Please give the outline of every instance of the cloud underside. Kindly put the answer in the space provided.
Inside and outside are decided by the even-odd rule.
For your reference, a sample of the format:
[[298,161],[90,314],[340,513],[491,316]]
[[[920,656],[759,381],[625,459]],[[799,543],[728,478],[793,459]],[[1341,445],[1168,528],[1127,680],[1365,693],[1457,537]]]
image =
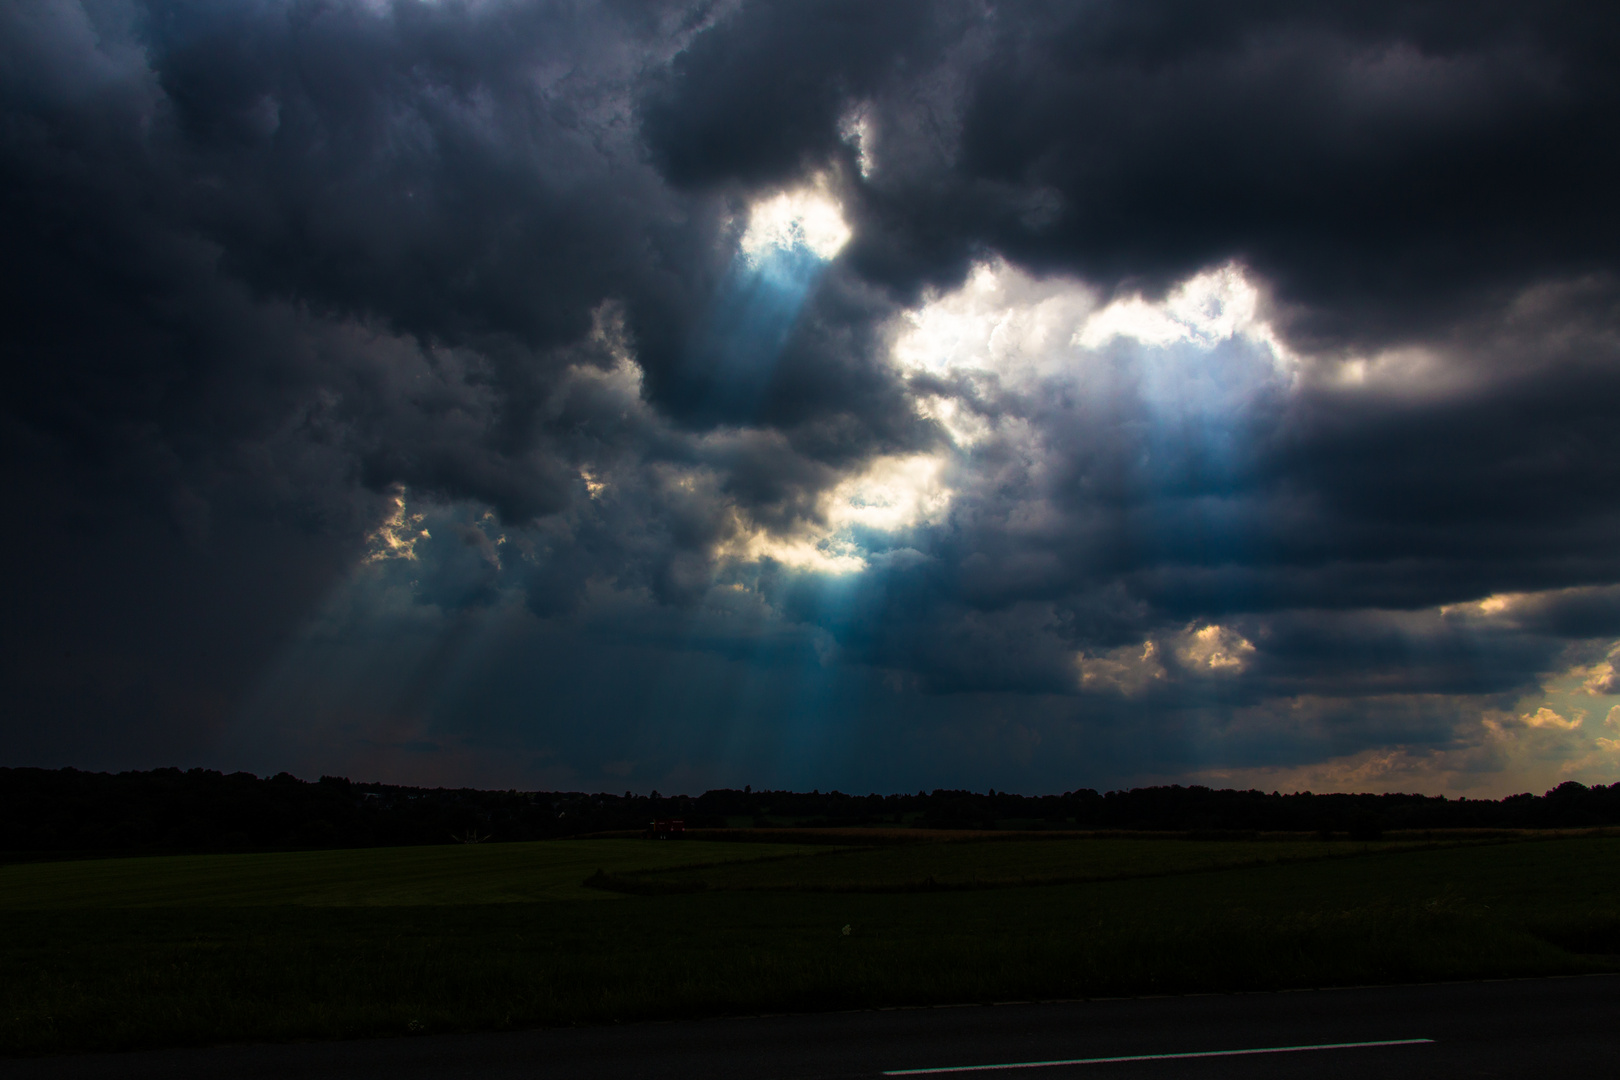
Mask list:
[[572,9],[529,3],[214,4],[24,0],[0,15],[5,274],[7,576],[8,756],[49,765],[205,764],[522,786],[695,788],[741,782],[896,789],[950,784],[1040,790],[1190,778],[1250,784],[1504,792],[1559,781],[1620,779],[1620,280],[1616,276],[1614,18],[1579,7],[1488,13],[1466,5],[1213,9],[1192,5],[743,4]]

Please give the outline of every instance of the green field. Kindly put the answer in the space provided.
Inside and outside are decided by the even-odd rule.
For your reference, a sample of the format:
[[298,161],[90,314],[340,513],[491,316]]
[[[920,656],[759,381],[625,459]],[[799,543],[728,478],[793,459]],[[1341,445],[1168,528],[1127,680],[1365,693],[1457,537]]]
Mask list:
[[1176,874],[1435,846],[1418,841],[1365,844],[1325,844],[1315,840],[1213,841],[1102,838],[1088,839],[1045,839],[916,844],[872,849],[822,850],[799,857],[733,861],[717,866],[606,872],[628,891],[679,891],[684,886],[701,885],[703,889],[760,891],[899,892],[946,888],[978,889],[1057,884]]
[[806,1009],[1286,987],[1581,972],[1620,969],[1620,837],[1579,837],[1445,845],[1294,840],[1224,841],[1098,839],[921,843],[870,850],[778,844],[580,840],[525,844],[45,863],[0,867],[0,1050],[22,1053],[264,1039],[325,1038]]
[[581,884],[595,870],[618,873],[821,852],[828,849],[786,844],[678,843],[637,840],[605,841],[562,840],[545,842],[254,854],[148,857],[0,866],[0,910],[71,908],[79,909],[302,906],[317,907],[472,905],[617,898]]

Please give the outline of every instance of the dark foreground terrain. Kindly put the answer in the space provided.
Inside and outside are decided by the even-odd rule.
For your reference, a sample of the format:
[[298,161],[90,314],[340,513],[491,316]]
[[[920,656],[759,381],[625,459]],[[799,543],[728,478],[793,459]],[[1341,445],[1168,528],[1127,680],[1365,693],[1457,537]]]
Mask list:
[[211,1080],[216,1077],[251,1080],[297,1076],[320,1080],[467,1080],[703,1077],[707,1080],[805,1080],[903,1075],[949,1077],[1255,1078],[1296,1077],[1446,1080],[1455,1077],[1533,1078],[1610,1076],[1620,1056],[1620,975],[1323,991],[857,1012],[507,1033],[183,1050],[0,1062],[0,1080]]
[[386,849],[65,861],[0,866],[0,1051],[13,1055],[477,1032],[794,1012],[1593,974],[1620,971],[1620,838],[1599,832],[1330,842],[1297,835],[1245,840],[975,836],[921,840],[862,843],[842,832],[814,844],[600,839]]

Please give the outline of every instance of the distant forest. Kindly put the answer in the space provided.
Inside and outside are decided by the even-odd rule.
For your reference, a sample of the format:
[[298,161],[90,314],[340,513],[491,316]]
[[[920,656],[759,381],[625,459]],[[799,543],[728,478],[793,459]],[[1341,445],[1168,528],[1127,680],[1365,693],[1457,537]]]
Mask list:
[[653,819],[682,819],[688,828],[908,826],[943,829],[1044,829],[1208,832],[1300,831],[1370,840],[1388,829],[1553,828],[1620,824],[1620,783],[1590,787],[1569,781],[1542,795],[1522,794],[1494,800],[1399,794],[1282,794],[1175,785],[1099,793],[1088,788],[1045,797],[949,790],[892,795],[721,789],[690,797],[415,788],[326,777],[310,783],[284,773],[271,777],[174,768],[115,774],[0,767],[0,853],[21,856],[247,851],[528,840],[646,828]]

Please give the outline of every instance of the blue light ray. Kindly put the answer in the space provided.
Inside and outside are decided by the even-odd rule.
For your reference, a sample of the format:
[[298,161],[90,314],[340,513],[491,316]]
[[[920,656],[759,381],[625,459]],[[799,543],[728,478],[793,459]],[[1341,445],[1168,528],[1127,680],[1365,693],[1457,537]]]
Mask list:
[[828,262],[801,243],[788,248],[772,246],[752,257],[738,253],[718,291],[712,311],[691,345],[690,362],[695,374],[709,383],[709,403],[714,412],[733,420],[749,419],[757,412],[803,308]]

